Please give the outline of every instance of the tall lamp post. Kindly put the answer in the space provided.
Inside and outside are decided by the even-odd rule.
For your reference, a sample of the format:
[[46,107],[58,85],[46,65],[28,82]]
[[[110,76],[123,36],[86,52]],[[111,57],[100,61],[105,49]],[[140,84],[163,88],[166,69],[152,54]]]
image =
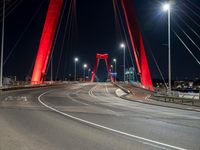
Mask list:
[[74,80],[75,82],[77,78],[76,75],[76,65],[79,60],[76,56],[74,59]]
[[113,60],[115,67],[115,81],[116,83],[116,79],[117,73],[116,68],[117,66],[116,65],[117,61],[115,57]]
[[169,83],[168,89],[168,93],[171,94],[171,41],[170,37],[171,39],[170,34],[170,14],[171,12],[170,7],[170,3],[166,3],[164,4],[163,5],[163,11],[167,11],[168,13],[168,68],[169,66],[168,70],[169,68],[168,75],[168,85]]
[[111,74],[113,71],[113,65],[110,65],[111,70]]
[[0,68],[0,87],[4,86],[3,85],[3,57],[4,53],[3,55],[4,45],[4,31],[5,17],[5,0],[3,0],[3,10],[2,8],[3,12],[2,25],[2,36],[1,49],[1,53]]
[[119,46],[123,49],[124,53],[124,61],[123,59],[124,63],[124,77],[123,75],[124,79],[124,83],[125,81],[125,67],[126,69],[125,62],[125,44],[123,43]]
[[91,67],[90,69],[89,67],[88,72],[88,78],[90,78]]
[[85,78],[85,69],[87,68],[87,64],[84,64],[83,66],[84,76],[83,74],[84,78],[84,81],[86,81]]

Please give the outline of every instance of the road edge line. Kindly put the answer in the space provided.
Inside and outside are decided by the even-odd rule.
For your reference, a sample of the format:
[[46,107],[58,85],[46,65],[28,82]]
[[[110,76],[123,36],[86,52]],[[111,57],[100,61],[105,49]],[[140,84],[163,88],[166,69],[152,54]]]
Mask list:
[[180,150],[186,150],[186,149],[179,147],[171,145],[156,141],[145,138],[131,134],[121,131],[114,129],[101,125],[85,120],[82,119],[68,114],[58,110],[50,106],[49,106],[42,101],[41,98],[43,96],[52,91],[51,89],[51,91],[47,91],[43,93],[38,96],[38,100],[42,105],[51,110],[53,110],[53,111],[70,118],[77,121],[90,125],[96,127],[101,128],[105,130],[106,130],[119,134],[127,136],[133,138],[140,140],[142,140],[146,142],[149,142],[151,144],[155,144],[166,147],[175,149]]

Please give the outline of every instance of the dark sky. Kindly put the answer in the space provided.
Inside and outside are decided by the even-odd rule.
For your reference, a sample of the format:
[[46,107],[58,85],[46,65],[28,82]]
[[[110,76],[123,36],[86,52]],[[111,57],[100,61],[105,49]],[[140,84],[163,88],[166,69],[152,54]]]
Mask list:
[[[91,68],[95,62],[95,57],[96,53],[107,53],[110,55],[110,59],[117,58],[118,62],[117,68],[121,78],[122,75],[123,53],[118,44],[125,39],[123,35],[121,38],[119,30],[116,30],[116,26],[112,4],[112,0],[77,0],[77,11],[76,15],[70,15],[70,19],[72,27],[64,32],[67,20],[70,0],[68,0],[63,16],[62,22],[53,57],[54,76],[58,75],[58,78],[63,78],[69,74],[73,74],[74,63],[73,62],[74,56],[78,56],[80,60],[78,66],[78,74],[82,74],[83,71],[82,66],[83,63],[88,63]],[[41,35],[49,0],[10,0],[6,6],[6,15],[7,14],[5,26],[5,48],[4,61],[13,48],[13,51],[4,66],[4,75],[7,76],[11,75],[12,76],[16,75],[18,79],[23,80],[27,75],[31,75]],[[152,58],[152,52],[165,78],[167,78],[168,69],[167,68],[168,59],[167,40],[167,14],[161,11],[161,4],[165,1],[161,0],[135,0],[136,4],[136,10],[140,27],[144,40],[146,50],[151,72],[153,78],[160,78],[160,75]],[[184,30],[194,41],[199,46],[200,40],[181,20],[181,19],[188,24],[200,35],[200,16],[199,18],[200,5],[199,0],[180,0],[173,3],[172,18],[171,29],[177,32],[194,54],[200,61],[200,52],[182,32],[177,26],[176,24],[180,25]],[[200,77],[200,66],[175,36],[172,31],[172,75],[173,79],[181,79],[186,78],[193,79],[196,77]],[[103,61],[98,70],[98,77],[102,79],[107,76]],[[127,50],[127,60],[126,65],[130,67],[131,65],[130,56]],[[185,13],[194,20],[196,24],[184,14]],[[64,45],[62,44],[64,36],[65,34]],[[64,48],[61,56],[62,47]],[[60,59],[60,68],[58,65]],[[47,77],[50,76],[48,72]],[[56,73],[59,67],[58,73]]]

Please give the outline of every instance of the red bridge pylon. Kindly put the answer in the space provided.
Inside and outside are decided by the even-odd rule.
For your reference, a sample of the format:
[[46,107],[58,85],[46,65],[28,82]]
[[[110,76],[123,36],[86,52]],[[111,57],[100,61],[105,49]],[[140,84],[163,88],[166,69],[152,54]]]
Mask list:
[[44,77],[46,73],[46,69],[51,51],[52,45],[56,31],[60,14],[61,12],[63,1],[64,0],[50,0],[45,22],[43,29],[42,35],[40,41],[40,43],[34,67],[32,75],[31,84],[39,84],[43,82]]
[[101,59],[105,60],[107,71],[110,77],[110,81],[113,82],[113,78],[111,72],[110,64],[108,60],[109,56],[108,54],[96,54],[96,64],[95,64],[93,69],[92,74],[91,82],[94,82],[96,73],[98,68],[99,62]]

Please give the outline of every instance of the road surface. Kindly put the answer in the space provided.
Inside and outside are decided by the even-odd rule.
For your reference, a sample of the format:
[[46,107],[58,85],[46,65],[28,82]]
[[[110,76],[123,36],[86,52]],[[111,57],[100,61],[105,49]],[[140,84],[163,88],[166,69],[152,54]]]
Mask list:
[[83,83],[81,84],[72,84],[56,87],[23,90],[1,93],[0,100],[0,150],[76,150],[141,150],[174,149],[178,150],[189,149],[200,150],[200,113],[198,112],[183,110],[145,104],[132,101],[127,101],[117,97],[115,92],[117,88],[108,83]]

